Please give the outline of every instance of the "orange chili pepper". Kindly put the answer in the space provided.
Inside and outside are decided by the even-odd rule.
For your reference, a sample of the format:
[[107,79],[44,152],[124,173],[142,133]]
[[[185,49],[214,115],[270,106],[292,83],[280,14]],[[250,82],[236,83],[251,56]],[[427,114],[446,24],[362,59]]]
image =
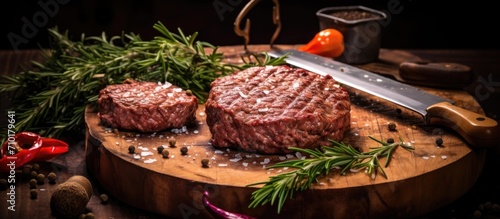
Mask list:
[[315,35],[315,37],[307,44],[303,46],[298,48],[298,50],[322,56],[327,57],[335,58],[340,56],[344,50],[344,46],[343,37],[342,33],[335,29],[324,29]]

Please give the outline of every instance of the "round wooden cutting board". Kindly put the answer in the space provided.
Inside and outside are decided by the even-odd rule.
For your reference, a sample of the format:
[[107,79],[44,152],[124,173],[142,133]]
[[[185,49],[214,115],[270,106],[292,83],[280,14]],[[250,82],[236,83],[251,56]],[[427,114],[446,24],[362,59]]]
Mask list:
[[[421,116],[398,106],[349,88],[351,99],[351,128],[345,135],[344,142],[365,151],[378,144],[367,136],[384,140],[401,138],[416,147],[414,153],[399,148],[394,152],[390,165],[384,169],[388,179],[379,174],[374,180],[362,172],[352,171],[342,176],[338,170],[333,170],[329,175],[319,178],[317,183],[311,189],[297,193],[285,203],[281,213],[277,214],[277,206],[266,205],[255,208],[247,208],[251,201],[251,194],[259,187],[247,187],[252,183],[268,181],[269,177],[291,170],[282,168],[268,169],[273,164],[303,156],[299,154],[277,155],[262,155],[233,150],[217,149],[210,144],[211,134],[205,122],[204,105],[199,105],[196,126],[153,133],[135,133],[111,129],[101,125],[96,112],[88,107],[85,119],[87,126],[86,149],[86,161],[89,172],[111,195],[133,206],[173,218],[214,218],[202,205],[202,195],[205,190],[210,193],[209,202],[225,210],[260,218],[406,218],[421,215],[445,205],[457,199],[472,187],[483,168],[486,150],[471,148],[454,132],[443,128],[426,126]],[[478,113],[483,113],[478,103],[464,91],[421,88],[427,91],[453,100],[456,105]],[[244,47],[222,47],[221,51],[231,60],[242,53]],[[176,147],[166,147],[169,152],[169,158],[163,158],[155,149],[161,145],[168,146],[170,137],[176,138]],[[210,162],[208,168],[203,168],[200,161],[206,157]],[[390,131],[387,126],[391,121],[397,125],[397,131]],[[260,46],[250,46],[250,50],[259,51],[269,48]],[[136,147],[136,154],[130,154],[127,149],[132,145]],[[443,145],[438,147],[434,141],[438,138],[443,138]],[[189,149],[187,155],[182,155],[180,149],[185,146]]]

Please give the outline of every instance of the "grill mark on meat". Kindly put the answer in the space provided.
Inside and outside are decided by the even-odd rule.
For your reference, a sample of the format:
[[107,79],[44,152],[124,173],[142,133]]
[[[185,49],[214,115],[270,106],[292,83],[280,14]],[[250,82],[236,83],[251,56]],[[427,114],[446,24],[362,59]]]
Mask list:
[[[310,83],[304,83],[304,87],[299,85],[300,90],[298,94],[297,95],[293,95],[295,96],[294,100],[289,103],[287,107],[283,112],[281,115],[281,116],[285,114],[286,111],[296,108],[301,108],[301,112],[305,111],[308,107],[308,103],[302,103],[304,98],[303,99],[303,94],[306,92],[311,90],[313,85],[314,85],[313,81],[308,82]],[[312,80],[316,80],[318,78],[317,76]]]

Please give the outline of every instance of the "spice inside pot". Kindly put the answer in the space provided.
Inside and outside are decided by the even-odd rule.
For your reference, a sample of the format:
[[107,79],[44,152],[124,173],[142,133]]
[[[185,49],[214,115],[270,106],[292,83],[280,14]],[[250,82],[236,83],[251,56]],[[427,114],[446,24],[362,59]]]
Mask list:
[[359,20],[375,18],[379,18],[379,19],[383,18],[381,15],[367,11],[361,10],[351,10],[347,11],[336,11],[329,14],[332,16],[346,20]]

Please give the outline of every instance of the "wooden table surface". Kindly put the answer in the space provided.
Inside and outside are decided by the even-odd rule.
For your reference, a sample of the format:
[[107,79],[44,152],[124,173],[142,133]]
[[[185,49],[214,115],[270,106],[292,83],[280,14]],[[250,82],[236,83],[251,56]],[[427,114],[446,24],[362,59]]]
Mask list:
[[[480,103],[487,116],[499,120],[500,112],[498,104],[500,97],[500,63],[500,51],[482,50],[406,50],[410,53],[431,61],[456,62],[470,66],[477,75],[473,83],[464,89]],[[73,175],[80,175],[87,176],[93,184],[93,195],[87,207],[89,211],[94,213],[97,218],[164,218],[158,215],[135,208],[110,197],[108,204],[101,204],[99,195],[107,192],[88,175],[85,162],[84,135],[74,134],[61,137],[71,145],[68,153],[49,162],[41,163],[41,173],[47,174],[52,171],[57,172],[57,182],[61,183]],[[500,218],[500,211],[497,207],[500,203],[500,181],[498,177],[498,171],[496,167],[500,166],[500,148],[489,149],[484,170],[473,188],[461,198],[442,208],[419,217],[420,218],[472,218],[480,209],[484,218]],[[28,180],[17,172],[16,176],[15,201],[15,212],[8,209],[9,190],[1,191],[0,218],[52,218],[49,206],[50,195],[57,185],[47,183],[38,186],[40,192],[37,199],[30,199]],[[15,74],[23,70],[23,66],[29,66],[30,60],[42,60],[38,50],[27,50],[25,51],[0,51],[0,74],[5,75]],[[3,115],[9,106],[8,98],[4,95],[0,95],[0,108]],[[6,116],[0,116],[0,130],[7,126]],[[1,173],[0,178],[7,178],[7,174]]]

